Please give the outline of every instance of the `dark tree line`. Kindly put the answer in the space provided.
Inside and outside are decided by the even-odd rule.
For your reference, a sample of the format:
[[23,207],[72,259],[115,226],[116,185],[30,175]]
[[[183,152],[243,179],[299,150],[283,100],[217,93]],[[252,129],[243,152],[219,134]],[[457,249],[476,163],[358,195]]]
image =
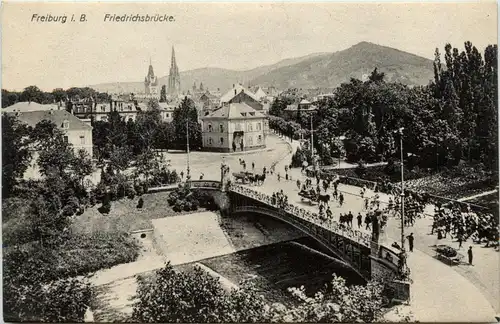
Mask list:
[[66,90],[59,88],[55,89],[51,92],[45,92],[41,90],[36,86],[29,86],[19,92],[2,89],[2,107],[4,108],[12,105],[18,102],[34,102],[42,104],[50,104],[62,102],[67,102],[67,100],[76,100],[88,98],[93,98],[98,102],[107,102],[112,98],[106,93],[102,93],[88,87],[82,88],[73,87]]

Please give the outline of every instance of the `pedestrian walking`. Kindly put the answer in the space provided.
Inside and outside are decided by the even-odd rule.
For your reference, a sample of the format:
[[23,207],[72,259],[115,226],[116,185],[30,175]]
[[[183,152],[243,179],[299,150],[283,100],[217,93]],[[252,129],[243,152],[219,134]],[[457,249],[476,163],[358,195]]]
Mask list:
[[256,170],[255,169],[255,164],[256,163],[252,162],[252,171]]
[[344,201],[344,197],[342,193],[340,193],[339,198],[339,202],[340,206],[342,206]]
[[410,252],[413,252],[414,241],[414,237],[412,232],[409,236],[407,236],[408,241],[409,245],[409,248]]
[[181,180],[183,180],[184,174],[184,172],[182,171],[180,172]]
[[366,214],[365,216],[365,220],[364,220],[366,227],[365,229],[367,230],[370,229],[371,218],[369,214]]
[[362,215],[359,213],[358,212],[357,218],[358,228],[360,228],[362,224]]
[[277,175],[278,182],[279,182],[281,177],[279,172]]
[[458,234],[459,250],[462,246],[463,238],[462,234]]
[[472,246],[470,246],[467,253],[468,253],[468,257],[469,265],[473,265],[473,257]]
[[288,173],[285,174],[285,179],[288,180],[289,178]]

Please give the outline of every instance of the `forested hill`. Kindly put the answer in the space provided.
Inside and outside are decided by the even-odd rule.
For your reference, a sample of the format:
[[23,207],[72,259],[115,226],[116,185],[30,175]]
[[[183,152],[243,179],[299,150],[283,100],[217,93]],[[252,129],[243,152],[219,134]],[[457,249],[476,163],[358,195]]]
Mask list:
[[[245,71],[238,71],[220,68],[205,68],[186,71],[181,72],[181,83],[184,90],[190,89],[195,81],[198,85],[202,81],[205,88],[226,90],[235,83],[242,82],[246,85],[274,86],[282,90],[292,87],[303,88],[328,88],[335,87],[351,78],[361,79],[364,74],[368,74],[375,68],[385,73],[387,82],[399,82],[409,85],[426,85],[432,77],[433,73],[432,61],[428,59],[392,48],[367,42],[362,42],[345,50],[333,53],[316,53],[301,57],[283,60],[275,64],[263,66]],[[117,82],[89,86],[101,92],[142,92],[144,86],[142,82]],[[159,78],[160,85],[166,84],[167,76]]]
[[361,79],[364,74],[369,74],[375,67],[379,71],[385,73],[387,82],[398,82],[408,85],[426,85],[433,76],[433,66],[431,60],[392,48],[378,45],[367,42],[362,42],[345,50],[337,52],[327,56],[314,57],[296,64],[280,68],[255,78],[251,83],[262,85],[273,85],[281,89],[296,88],[335,87],[354,78]]

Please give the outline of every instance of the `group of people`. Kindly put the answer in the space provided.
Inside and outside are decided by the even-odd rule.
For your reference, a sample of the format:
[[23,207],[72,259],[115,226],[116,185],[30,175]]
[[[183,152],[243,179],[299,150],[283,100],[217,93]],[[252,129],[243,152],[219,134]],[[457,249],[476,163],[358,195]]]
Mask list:
[[271,203],[280,207],[280,208],[284,208],[288,203],[288,198],[283,192],[283,190],[278,191],[280,192],[274,192],[271,197]]
[[478,214],[472,211],[468,205],[463,209],[457,204],[451,204],[445,207],[440,205],[436,206],[432,225],[431,234],[436,234],[438,239],[446,238],[448,235],[452,238],[456,238],[461,249],[463,242],[471,238],[473,242],[480,243],[486,240],[487,246],[493,242],[498,243],[499,236],[498,233],[498,219],[491,214]]

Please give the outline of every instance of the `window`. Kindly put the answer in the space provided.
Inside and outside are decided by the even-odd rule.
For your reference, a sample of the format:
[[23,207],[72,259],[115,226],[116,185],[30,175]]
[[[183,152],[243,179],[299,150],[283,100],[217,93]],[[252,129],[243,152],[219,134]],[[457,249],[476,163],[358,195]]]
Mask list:
[[213,143],[212,139],[210,136],[208,139],[208,145],[210,145],[210,147]]
[[63,123],[62,127],[64,128],[62,129],[69,129],[69,122],[68,120],[64,120]]
[[166,118],[169,118],[169,113],[166,113]]
[[253,137],[252,136],[248,136],[247,141],[249,145],[253,145]]
[[222,136],[220,139],[220,145],[223,145],[224,143],[224,139]]
[[120,104],[120,111],[122,111],[123,113],[124,109],[123,106],[124,105]]
[[212,132],[212,125],[210,124],[208,124],[208,132]]
[[258,135],[258,139],[257,140],[258,144],[262,144],[262,136],[260,135]]
[[257,130],[260,131],[261,129],[261,123],[259,123],[261,122],[257,123]]
[[224,128],[223,124],[220,124],[219,127],[219,132],[222,133],[224,132]]
[[69,141],[69,140],[68,136],[64,136],[63,138],[65,143],[68,143]]
[[83,145],[85,144],[85,136],[80,136],[80,144]]
[[103,104],[101,107],[101,111],[104,112],[106,111],[106,108]]
[[247,127],[247,131],[253,131],[252,123],[250,123],[252,122],[248,123]]

